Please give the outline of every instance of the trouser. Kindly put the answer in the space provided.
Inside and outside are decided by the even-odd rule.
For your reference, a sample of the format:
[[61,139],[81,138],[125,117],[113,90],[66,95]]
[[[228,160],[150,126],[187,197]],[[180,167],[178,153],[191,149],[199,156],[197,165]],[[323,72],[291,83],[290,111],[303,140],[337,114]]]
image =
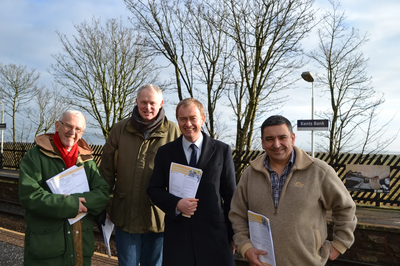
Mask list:
[[161,266],[162,258],[163,241],[164,237],[164,233],[147,233],[143,234],[133,233],[129,233],[121,230],[115,227],[116,248],[117,248],[119,266],[138,266],[140,262],[140,266]]

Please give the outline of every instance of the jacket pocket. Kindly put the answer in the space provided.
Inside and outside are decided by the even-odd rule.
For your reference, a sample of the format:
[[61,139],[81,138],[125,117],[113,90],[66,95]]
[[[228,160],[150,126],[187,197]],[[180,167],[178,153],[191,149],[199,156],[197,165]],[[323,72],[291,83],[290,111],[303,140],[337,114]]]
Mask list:
[[93,254],[95,249],[94,240],[93,228],[93,224],[91,219],[84,219],[82,224],[82,228],[83,248],[83,256],[86,257],[91,257]]
[[115,193],[113,199],[111,214],[111,219],[113,222],[115,226],[119,227],[123,225],[124,219],[125,210],[126,194],[118,193],[118,191],[115,191]]
[[49,225],[45,223],[34,224],[30,226],[30,230],[25,248],[27,249],[29,256],[35,259],[45,259],[52,258],[60,256],[65,253],[66,247],[64,231],[64,221],[54,221],[53,225]]
[[315,229],[314,232],[315,236],[316,250],[316,256],[319,261],[327,261],[330,251],[330,241],[326,240],[323,243],[320,230]]

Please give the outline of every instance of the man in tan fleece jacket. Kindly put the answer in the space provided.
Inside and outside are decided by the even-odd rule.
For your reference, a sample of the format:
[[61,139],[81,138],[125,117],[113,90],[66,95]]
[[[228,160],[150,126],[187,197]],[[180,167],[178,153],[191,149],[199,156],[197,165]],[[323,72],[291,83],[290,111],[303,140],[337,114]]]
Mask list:
[[[250,241],[247,212],[249,210],[269,217],[277,266],[302,265],[325,265],[328,259],[333,260],[348,249],[354,241],[354,232],[357,221],[355,214],[356,206],[344,185],[332,167],[318,159],[310,157],[307,153],[295,146],[295,138],[290,121],[282,116],[271,116],[263,122],[261,129],[262,146],[265,151],[264,155],[250,162],[250,166],[243,173],[231,202],[231,210],[229,215],[235,234],[233,239],[243,257],[247,259],[251,266],[260,266],[264,265],[259,261],[259,255],[265,255],[266,252],[253,247]],[[327,231],[326,214],[327,210],[332,210],[332,219],[334,223],[332,241],[327,241]]]

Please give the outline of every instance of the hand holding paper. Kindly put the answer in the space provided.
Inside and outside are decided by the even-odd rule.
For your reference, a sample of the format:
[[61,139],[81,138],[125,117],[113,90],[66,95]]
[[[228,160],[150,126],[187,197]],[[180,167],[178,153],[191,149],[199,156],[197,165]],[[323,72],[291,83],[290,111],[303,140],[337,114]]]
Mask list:
[[249,261],[250,265],[262,266],[264,265],[263,263],[259,261],[258,256],[261,255],[267,255],[267,252],[265,251],[260,250],[255,248],[251,248],[245,252],[245,258]]
[[[73,166],[55,176],[47,180],[45,180],[53,194],[62,194],[66,196],[76,193],[83,193],[89,191],[89,186],[86,174],[83,166],[77,167],[78,166]],[[82,204],[87,202],[84,197],[79,197],[79,207],[77,217],[68,219],[69,223],[72,224],[76,222],[82,218],[87,214],[87,208]]]
[[82,204],[87,202],[86,201],[85,198],[81,197],[79,197],[79,207],[78,214],[85,213],[87,212],[87,208]]
[[179,201],[177,205],[177,210],[181,212],[183,216],[184,215],[189,216],[194,215],[194,213],[197,209],[197,205],[199,200],[194,198],[186,198],[179,200]]
[[194,213],[197,209],[197,205],[198,199],[195,198],[202,174],[202,170],[188,166],[175,163],[171,163],[169,181],[169,192],[174,195],[182,198],[177,205],[177,210],[181,212],[184,217],[190,218]]
[[248,210],[249,231],[251,243],[254,248],[249,249],[245,254],[250,263],[259,266],[263,265],[266,266],[276,266],[276,262],[275,258],[274,249],[271,230],[270,223],[268,218],[260,214]]

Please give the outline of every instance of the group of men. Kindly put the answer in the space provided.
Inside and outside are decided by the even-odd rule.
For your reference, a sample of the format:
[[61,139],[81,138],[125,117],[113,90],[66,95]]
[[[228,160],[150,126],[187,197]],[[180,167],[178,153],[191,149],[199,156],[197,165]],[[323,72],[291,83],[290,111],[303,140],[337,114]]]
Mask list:
[[[202,103],[194,98],[183,99],[176,107],[176,118],[178,125],[168,120],[163,109],[162,91],[156,85],[146,84],[138,89],[136,103],[131,116],[115,124],[105,144],[99,169],[93,159],[92,152],[88,144],[81,138],[86,126],[86,119],[80,111],[65,111],[55,124],[56,133],[40,135],[35,138],[36,146],[27,152],[20,165],[19,197],[25,210],[26,228],[24,258],[24,265],[91,265],[91,258],[94,252],[93,219],[103,224],[105,215],[109,215],[115,226],[115,237],[119,265],[164,266],[235,266],[234,255],[236,250],[253,265],[262,266],[258,255],[266,255],[265,251],[253,248],[249,235],[248,210],[264,215],[270,219],[276,259],[276,265],[325,265],[328,259],[333,260],[350,248],[354,240],[353,232],[356,225],[355,204],[334,170],[323,161],[311,157],[295,146],[295,136],[290,122],[282,116],[272,116],[266,119],[261,128],[261,141],[265,154],[252,162],[242,175],[237,186],[231,148],[227,144],[211,138],[201,130],[207,118]],[[180,198],[169,191],[171,163],[198,168],[203,172],[195,198]],[[67,195],[53,194],[45,181],[74,165],[84,167],[89,185],[89,191]],[[331,210],[334,223],[333,240],[327,241],[326,210]],[[67,220],[81,214],[87,215],[71,225]],[[113,194],[111,209],[106,208],[110,194]]]

